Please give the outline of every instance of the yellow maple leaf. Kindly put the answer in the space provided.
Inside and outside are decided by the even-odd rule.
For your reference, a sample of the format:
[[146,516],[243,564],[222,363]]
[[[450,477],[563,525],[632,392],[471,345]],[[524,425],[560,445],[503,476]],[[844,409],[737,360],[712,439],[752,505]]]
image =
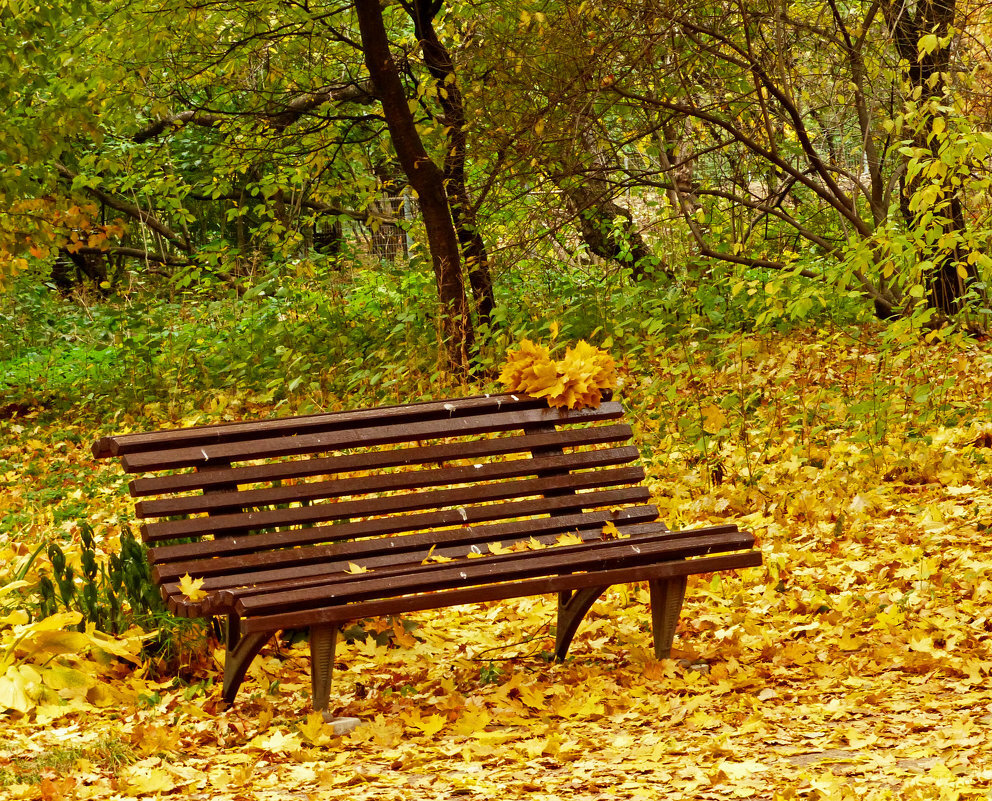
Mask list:
[[511,549],[503,546],[501,542],[489,543],[488,548],[489,552],[494,555],[499,555],[511,553],[512,551]]
[[282,753],[299,751],[302,744],[298,736],[294,733],[288,733],[277,729],[268,733],[254,737],[248,744],[249,748],[253,748],[270,753]]
[[347,570],[345,572],[352,574],[360,574],[364,573],[371,572],[368,568],[360,566],[352,562],[349,561]]
[[392,628],[395,642],[403,647],[412,648],[417,644],[417,640],[406,630],[400,618],[393,618]]
[[576,545],[584,544],[582,538],[576,533],[566,533],[559,536],[556,540],[556,544],[561,546]]
[[560,374],[556,363],[550,361],[534,363],[528,373],[523,373],[518,389],[534,397],[540,397],[557,398],[565,389],[564,377]]
[[511,392],[520,391],[535,397],[544,397],[552,407],[573,409],[598,406],[602,399],[602,391],[613,387],[616,380],[615,363],[609,354],[583,340],[567,350],[561,360],[553,361],[547,348],[523,338],[516,350],[509,352],[499,379]]
[[453,728],[452,733],[462,736],[470,736],[484,733],[485,727],[491,722],[492,717],[487,709],[471,705],[469,705],[459,715],[457,722]]
[[435,554],[436,544],[431,546],[428,554],[422,562],[422,564],[428,564],[432,562],[437,563],[442,563],[454,561],[453,558],[439,554]]
[[714,404],[709,404],[701,408],[703,423],[703,428],[707,433],[716,434],[726,426],[727,420],[726,416],[722,409]]
[[139,765],[126,767],[121,773],[120,778],[125,789],[130,793],[146,796],[171,791],[175,786],[175,777],[165,769]]
[[192,602],[198,602],[207,596],[207,593],[201,589],[204,582],[203,578],[192,579],[188,573],[179,580],[179,590]]
[[523,385],[535,383],[535,370],[539,371],[553,365],[548,348],[537,344],[525,338],[519,342],[517,350],[509,351],[499,379],[511,391],[526,391]]
[[605,540],[620,539],[621,533],[613,521],[607,521],[602,528],[602,538]]
[[403,715],[403,720],[410,726],[422,732],[425,737],[432,737],[445,727],[447,723],[446,718],[438,714],[433,714],[428,717],[421,717],[418,712],[407,715]]
[[324,734],[324,722],[322,713],[319,711],[312,711],[307,715],[305,723],[299,725],[299,731],[309,742],[314,743],[326,739],[326,734]]

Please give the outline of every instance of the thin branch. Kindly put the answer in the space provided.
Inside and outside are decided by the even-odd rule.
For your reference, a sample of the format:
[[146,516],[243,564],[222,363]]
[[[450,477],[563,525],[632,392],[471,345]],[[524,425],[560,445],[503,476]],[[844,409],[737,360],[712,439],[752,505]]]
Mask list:
[[[279,109],[250,115],[267,121],[270,127],[280,132],[304,116],[325,105],[336,103],[354,103],[369,105],[377,101],[369,81],[342,87],[324,86],[313,91],[300,94],[285,101]],[[137,132],[132,138],[134,142],[140,144],[156,137],[171,129],[181,128],[189,124],[205,127],[213,127],[226,120],[238,116],[245,116],[244,113],[225,113],[200,110],[187,110],[155,121]]]
[[[162,236],[184,252],[189,252],[193,249],[185,239],[171,229],[164,223],[136,205],[123,200],[100,189],[87,186],[85,191],[100,200],[106,205],[135,219]],[[55,162],[56,168],[60,175],[67,180],[72,181],[79,175],[60,162]]]

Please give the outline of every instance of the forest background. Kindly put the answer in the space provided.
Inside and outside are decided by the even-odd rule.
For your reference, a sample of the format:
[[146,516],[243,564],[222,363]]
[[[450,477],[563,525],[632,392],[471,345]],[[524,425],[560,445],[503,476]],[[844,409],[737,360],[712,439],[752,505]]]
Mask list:
[[[12,734],[0,747],[0,786],[13,797],[56,799],[184,793],[243,798],[347,792],[355,797],[528,795],[534,797],[986,798],[992,786],[989,627],[992,439],[988,300],[992,67],[989,8],[960,0],[820,2],[308,2],[0,0],[0,279],[0,553],[0,707]],[[524,335],[560,347],[583,338],[614,353],[657,503],[672,526],[736,519],[759,534],[766,566],[692,584],[674,661],[654,662],[645,646],[643,589],[613,588],[562,667],[547,663],[548,602],[542,599],[364,624],[344,650],[336,684],[342,710],[367,720],[351,737],[334,738],[306,710],[303,650],[284,642],[256,670],[248,700],[229,712],[218,708],[213,633],[169,619],[148,587],[121,476],[90,458],[87,445],[100,434],[489,391],[504,353]]]

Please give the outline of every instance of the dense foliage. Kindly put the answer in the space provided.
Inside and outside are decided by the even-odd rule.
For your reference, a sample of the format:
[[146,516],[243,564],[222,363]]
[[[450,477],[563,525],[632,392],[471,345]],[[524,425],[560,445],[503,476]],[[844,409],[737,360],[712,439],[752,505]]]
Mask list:
[[0,12],[0,54],[18,65],[0,84],[8,113],[0,157],[0,274],[52,282],[65,292],[82,279],[110,294],[148,287],[201,291],[220,286],[239,293],[338,268],[384,274],[399,270],[435,284],[434,307],[424,309],[437,326],[447,367],[466,368],[525,281],[559,282],[563,273],[586,272],[588,285],[649,278],[666,286],[673,306],[687,308],[698,294],[719,293],[736,306],[759,295],[799,318],[857,299],[885,319],[914,314],[928,326],[954,318],[983,329],[989,260],[987,23],[982,8],[952,0],[906,8],[881,0],[855,2],[686,4],[673,0],[644,0],[612,4],[540,2],[500,4],[430,0],[335,5],[147,0],[126,5],[63,0],[39,11],[6,4]]

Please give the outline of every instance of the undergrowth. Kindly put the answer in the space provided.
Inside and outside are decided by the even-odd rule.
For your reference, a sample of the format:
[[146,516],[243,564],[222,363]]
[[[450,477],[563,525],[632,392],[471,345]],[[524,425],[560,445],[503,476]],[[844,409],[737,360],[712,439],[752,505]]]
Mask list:
[[[412,265],[385,265],[380,269],[288,275],[277,270],[250,286],[241,296],[216,289],[178,292],[175,287],[141,288],[107,298],[79,291],[67,298],[33,277],[23,277],[0,300],[0,414],[7,416],[34,408],[94,417],[121,411],[162,419],[232,401],[267,406],[291,405],[302,410],[406,398],[434,396],[454,382],[441,368],[432,275]],[[860,306],[841,297],[829,304],[798,278],[788,295],[747,290],[758,278],[689,270],[683,279],[631,282],[625,272],[546,271],[522,265],[501,278],[492,325],[478,327],[474,356],[475,378],[485,381],[496,374],[507,349],[523,336],[542,338],[556,322],[563,340],[586,339],[634,361],[686,339],[720,344],[722,333],[756,329],[778,334],[798,326],[855,324]]]

